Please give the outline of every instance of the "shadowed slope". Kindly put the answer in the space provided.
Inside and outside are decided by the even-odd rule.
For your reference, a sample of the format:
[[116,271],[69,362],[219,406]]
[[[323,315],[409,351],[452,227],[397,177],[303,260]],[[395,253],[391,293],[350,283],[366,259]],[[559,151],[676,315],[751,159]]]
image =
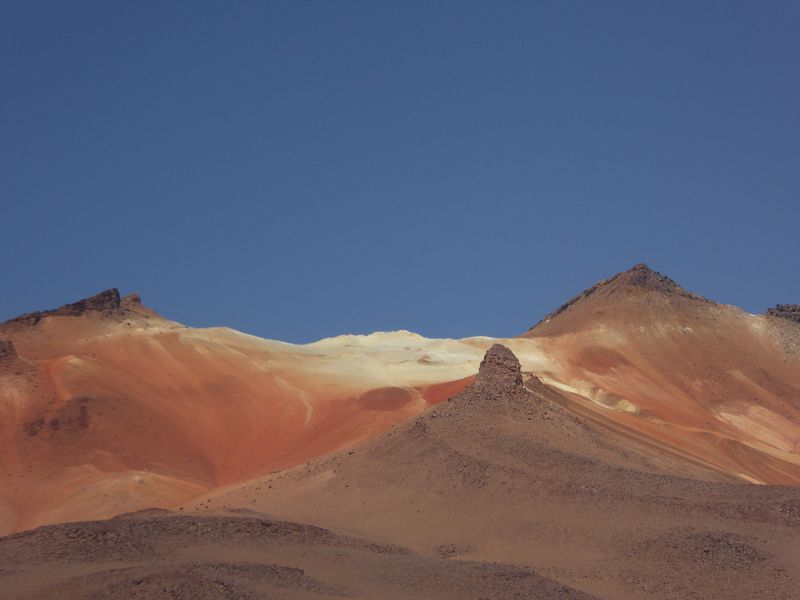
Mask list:
[[451,561],[438,557],[425,557],[397,545],[380,544],[312,526],[276,520],[250,512],[203,517],[171,515],[160,512],[127,515],[109,521],[51,526],[0,539],[0,559],[4,598],[37,598],[174,599],[199,600],[267,598],[273,599],[314,600],[348,598],[476,600],[488,598],[590,600],[588,596],[540,576],[530,570],[509,565]]

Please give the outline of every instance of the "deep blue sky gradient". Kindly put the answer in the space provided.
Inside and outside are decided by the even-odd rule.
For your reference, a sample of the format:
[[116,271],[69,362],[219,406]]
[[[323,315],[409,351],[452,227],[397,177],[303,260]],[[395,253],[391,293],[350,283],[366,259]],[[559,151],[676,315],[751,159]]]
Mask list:
[[759,313],[777,302],[800,302],[800,4],[793,2],[215,2],[23,2],[0,3],[0,319],[78,299],[107,287],[137,292],[162,314],[193,326],[226,325],[258,335],[290,341],[307,341],[341,333],[406,328],[431,336],[514,335],[593,282],[642,260],[700,294]]

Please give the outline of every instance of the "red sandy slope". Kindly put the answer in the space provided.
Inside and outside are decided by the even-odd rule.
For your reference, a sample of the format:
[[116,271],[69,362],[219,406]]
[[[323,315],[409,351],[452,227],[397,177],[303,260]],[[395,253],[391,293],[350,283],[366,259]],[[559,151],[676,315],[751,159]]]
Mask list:
[[367,439],[466,387],[470,379],[439,384],[406,382],[397,386],[390,377],[373,377],[345,368],[330,368],[335,348],[312,354],[294,354],[290,345],[268,342],[226,330],[193,330],[161,319],[136,304],[74,314],[43,316],[37,323],[13,322],[3,326],[1,338],[13,340],[16,357],[0,367],[0,533],[52,522],[103,517],[151,506],[171,507],[219,486],[292,466]]
[[[62,521],[102,518],[151,506],[176,507],[215,491],[361,443],[460,392],[468,385],[492,339],[430,340],[405,332],[340,337],[300,346],[256,338],[227,329],[192,329],[161,318],[133,298],[122,302],[114,290],[48,313],[37,313],[0,325],[0,534]],[[504,341],[520,359],[523,370],[562,393],[567,409],[639,444],[643,443],[684,460],[688,477],[700,467],[751,482],[797,485],[800,478],[800,324],[779,314],[755,316],[693,295],[641,264],[586,291],[520,338]]]

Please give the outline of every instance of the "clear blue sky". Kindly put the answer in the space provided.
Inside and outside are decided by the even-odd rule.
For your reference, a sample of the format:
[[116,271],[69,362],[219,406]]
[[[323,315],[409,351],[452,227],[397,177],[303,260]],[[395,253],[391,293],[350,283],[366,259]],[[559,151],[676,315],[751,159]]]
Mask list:
[[431,336],[514,335],[593,282],[643,260],[698,293],[757,312],[779,302],[800,302],[800,5],[796,2],[176,2],[23,2],[0,3],[0,319],[61,304],[112,286],[141,293],[145,301],[168,317],[196,326],[225,325],[270,338],[302,342],[340,333],[406,328]]

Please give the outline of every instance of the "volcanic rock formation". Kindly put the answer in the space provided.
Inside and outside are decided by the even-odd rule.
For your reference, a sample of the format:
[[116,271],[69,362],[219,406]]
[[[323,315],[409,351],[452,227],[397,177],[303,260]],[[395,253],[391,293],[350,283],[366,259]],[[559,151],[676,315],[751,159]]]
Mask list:
[[493,344],[486,353],[480,365],[476,380],[469,389],[475,392],[485,394],[491,397],[497,397],[517,391],[522,387],[521,367],[519,361],[512,351],[500,344]]

